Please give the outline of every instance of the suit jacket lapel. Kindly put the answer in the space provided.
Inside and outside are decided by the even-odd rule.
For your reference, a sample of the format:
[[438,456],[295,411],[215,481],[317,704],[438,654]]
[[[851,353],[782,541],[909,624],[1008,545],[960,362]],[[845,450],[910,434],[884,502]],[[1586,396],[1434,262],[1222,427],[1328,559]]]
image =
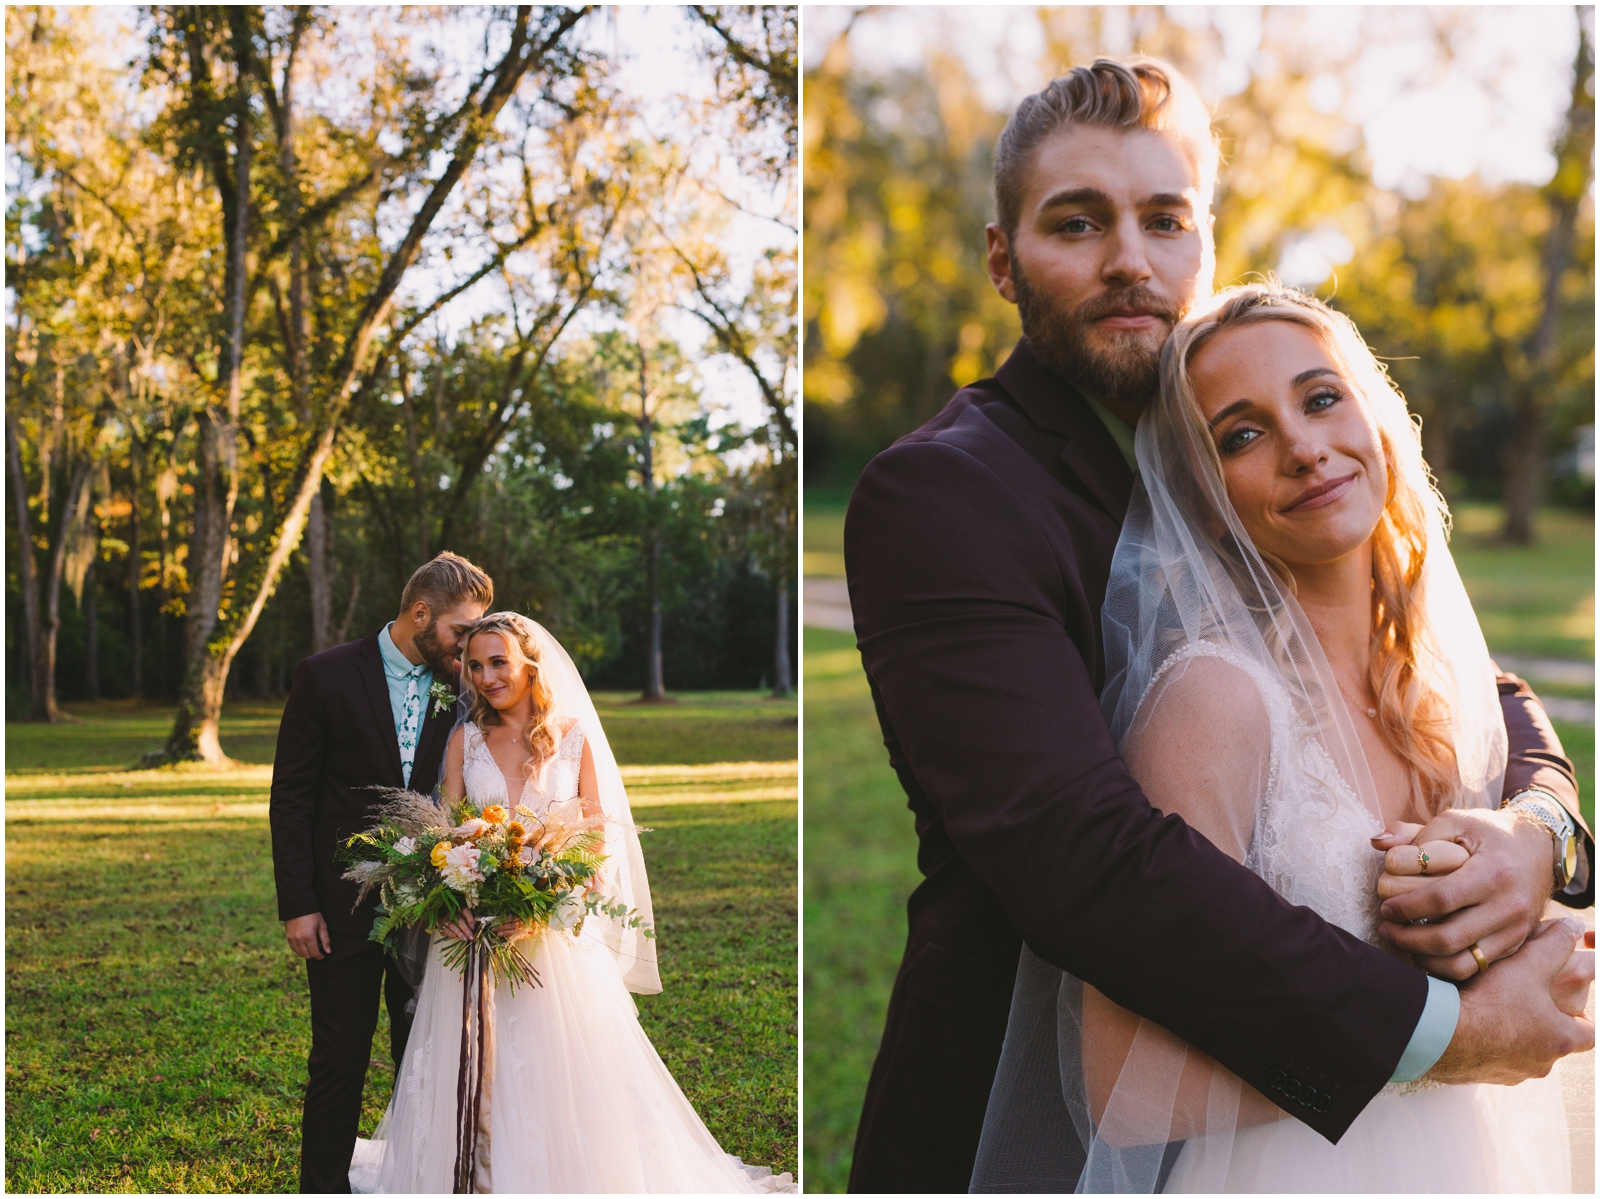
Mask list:
[[377,633],[362,640],[360,648],[360,670],[379,730],[380,739],[387,748],[392,777],[391,786],[403,786],[403,773],[397,734]]
[[1060,459],[1073,472],[1109,515],[1120,523],[1125,517],[1134,479],[1113,437],[1073,385],[1043,367],[1024,338],[996,373],[997,380],[1037,426],[1069,438]]
[[[435,713],[435,703],[425,697],[428,707],[420,734],[413,769],[413,780],[422,763],[433,759],[430,755],[435,755],[441,764],[437,770],[437,781],[442,783],[442,745],[455,722],[456,704],[446,704],[441,711]],[[442,681],[435,676],[434,683]]]

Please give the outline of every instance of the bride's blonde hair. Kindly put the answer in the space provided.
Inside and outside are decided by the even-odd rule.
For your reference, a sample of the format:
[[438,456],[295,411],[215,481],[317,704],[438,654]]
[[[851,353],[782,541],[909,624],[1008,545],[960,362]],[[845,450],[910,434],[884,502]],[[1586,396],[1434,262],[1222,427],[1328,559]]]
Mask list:
[[[470,625],[462,637],[464,660],[474,637],[481,634],[495,633],[503,637],[511,657],[526,664],[531,674],[530,684],[532,715],[522,734],[521,740],[527,755],[522,770],[530,779],[555,752],[557,740],[554,724],[553,696],[543,677],[538,649],[530,622],[514,612],[498,612],[486,615]],[[503,723],[502,717],[480,692],[470,686],[470,677],[464,671],[463,680],[470,690],[473,703],[468,717],[481,731],[490,725]]]
[[[1177,326],[1162,353],[1160,395],[1154,407],[1159,420],[1190,424],[1192,444],[1203,446],[1218,480],[1223,478],[1221,460],[1194,395],[1188,368],[1198,350],[1223,331],[1271,320],[1287,321],[1308,329],[1322,341],[1371,412],[1380,437],[1388,481],[1386,502],[1372,537],[1371,624],[1368,683],[1377,700],[1377,723],[1386,742],[1411,767],[1424,808],[1433,813],[1450,806],[1460,788],[1448,699],[1437,687],[1439,648],[1425,618],[1422,590],[1429,535],[1429,509],[1436,506],[1441,529],[1448,529],[1448,510],[1421,455],[1419,427],[1407,410],[1402,396],[1349,318],[1301,292],[1270,282],[1224,289]],[[1293,592],[1295,584],[1287,565],[1256,549]]]

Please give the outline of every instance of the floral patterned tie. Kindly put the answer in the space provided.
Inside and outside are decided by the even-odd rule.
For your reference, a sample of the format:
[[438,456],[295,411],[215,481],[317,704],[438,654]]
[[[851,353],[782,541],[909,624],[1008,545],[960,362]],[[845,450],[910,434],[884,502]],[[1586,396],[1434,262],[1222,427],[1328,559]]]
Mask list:
[[403,786],[409,786],[409,779],[412,772],[421,727],[422,699],[419,688],[419,678],[422,667],[416,667],[409,674],[409,686],[404,703],[398,737],[403,775]]

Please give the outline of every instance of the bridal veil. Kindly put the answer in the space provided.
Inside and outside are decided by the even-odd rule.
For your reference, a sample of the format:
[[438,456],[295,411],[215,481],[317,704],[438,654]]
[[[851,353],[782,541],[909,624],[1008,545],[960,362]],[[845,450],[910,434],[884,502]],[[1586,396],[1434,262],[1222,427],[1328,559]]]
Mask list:
[[[1426,611],[1416,668],[1446,701],[1459,778],[1454,807],[1497,806],[1506,759],[1506,737],[1489,654],[1447,546],[1448,514],[1422,459],[1418,429],[1401,398],[1347,319],[1278,287],[1232,289],[1208,300],[1175,331],[1162,355],[1161,395],[1137,426],[1136,448],[1140,477],[1115,554],[1102,616],[1108,678],[1101,704],[1120,751],[1158,809],[1180,794],[1189,823],[1295,903],[1309,903],[1300,886],[1345,892],[1352,922],[1376,905],[1367,880],[1340,879],[1332,857],[1310,873],[1284,869],[1263,811],[1270,796],[1289,797],[1296,821],[1355,831],[1343,843],[1382,828],[1381,808],[1354,725],[1312,627],[1295,599],[1292,580],[1257,552],[1229,501],[1210,434],[1187,398],[1185,346],[1226,303],[1277,307],[1325,337],[1381,433],[1390,467],[1424,508],[1426,553],[1418,596]],[[1108,1001],[1067,962],[1047,963],[1023,948],[1004,1049],[987,1114],[971,1188],[976,1192],[1062,1191],[1151,1193],[1161,1189],[1184,1142],[1192,1147],[1184,1185],[1202,1191],[1224,1190],[1236,1131],[1279,1117],[1264,1097],[1219,1064],[1153,1023],[1117,1009],[1124,1023],[1105,1033]]]

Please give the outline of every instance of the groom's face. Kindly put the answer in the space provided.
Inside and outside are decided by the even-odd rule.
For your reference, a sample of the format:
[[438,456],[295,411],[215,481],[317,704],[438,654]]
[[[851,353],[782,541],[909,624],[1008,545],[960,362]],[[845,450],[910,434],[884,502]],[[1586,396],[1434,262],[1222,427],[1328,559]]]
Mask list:
[[438,676],[451,677],[460,670],[461,638],[472,624],[483,616],[484,604],[467,600],[439,614],[428,613],[433,618],[415,634],[414,643],[431,670]]
[[1156,390],[1160,349],[1175,324],[1209,284],[1210,217],[1204,209],[1197,166],[1186,146],[1166,134],[1143,130],[1125,131],[1077,126],[1053,134],[1036,148],[1027,172],[1017,228],[1009,234],[997,225],[988,226],[989,274],[1001,296],[1018,304],[1023,329],[1040,360],[1059,374],[1079,384],[1124,418],[1132,421]]

